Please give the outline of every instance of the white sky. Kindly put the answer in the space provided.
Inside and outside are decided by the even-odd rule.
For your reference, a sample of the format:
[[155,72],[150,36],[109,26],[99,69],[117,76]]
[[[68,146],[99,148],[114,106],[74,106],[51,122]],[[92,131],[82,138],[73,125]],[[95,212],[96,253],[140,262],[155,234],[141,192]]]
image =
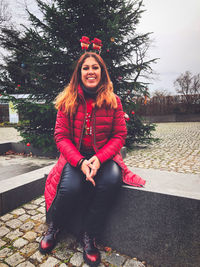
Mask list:
[[[176,78],[187,70],[191,71],[194,74],[200,73],[200,0],[143,0],[144,8],[146,10],[142,15],[137,31],[143,33],[152,32],[153,46],[149,51],[149,58],[160,58],[157,63],[152,65],[153,69],[159,74],[151,83],[153,83],[149,87],[151,92],[157,90],[167,90],[168,92],[175,93],[175,89],[173,83]],[[34,13],[38,13],[37,8],[33,0],[4,0],[9,3],[9,5],[12,15],[13,22],[19,24],[24,22],[24,18],[22,10],[25,6],[24,2],[27,2],[29,6]]]
[[140,32],[153,32],[152,37],[154,41],[153,46],[149,51],[149,56],[155,58],[159,57],[158,63],[153,65],[154,70],[159,74],[158,79],[153,81],[150,87],[150,91],[165,89],[173,94],[175,90],[173,83],[176,78],[187,70],[191,71],[194,74],[200,73],[200,0],[144,0],[143,3],[146,11],[143,13],[138,30]]

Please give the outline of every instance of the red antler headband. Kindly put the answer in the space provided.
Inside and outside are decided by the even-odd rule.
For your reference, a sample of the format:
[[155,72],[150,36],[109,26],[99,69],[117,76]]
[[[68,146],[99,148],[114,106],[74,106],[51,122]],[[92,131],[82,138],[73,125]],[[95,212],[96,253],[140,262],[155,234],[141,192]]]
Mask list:
[[86,53],[86,51],[89,47],[89,46],[92,42],[92,45],[93,43],[92,48],[100,53],[101,49],[101,48],[103,45],[101,40],[97,38],[93,38],[95,39],[90,42],[89,38],[86,36],[82,36],[82,39],[80,39],[81,45],[82,50],[85,50]]

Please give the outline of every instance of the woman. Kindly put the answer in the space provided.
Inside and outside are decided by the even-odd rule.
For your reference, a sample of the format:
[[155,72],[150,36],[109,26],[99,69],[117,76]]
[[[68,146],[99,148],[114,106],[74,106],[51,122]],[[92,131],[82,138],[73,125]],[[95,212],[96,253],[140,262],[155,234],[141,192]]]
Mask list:
[[144,185],[145,181],[128,170],[121,157],[120,150],[124,144],[127,132],[124,118],[124,114],[120,100],[113,92],[113,86],[103,59],[97,53],[87,52],[80,57],[77,64],[69,84],[58,96],[56,100],[56,107],[58,111],[55,129],[55,139],[57,147],[60,152],[60,157],[57,163],[50,173],[47,179],[45,189],[45,194],[47,217],[47,221],[49,221],[49,227],[47,232],[40,243],[40,251],[43,253],[50,252],[56,243],[56,236],[62,226],[63,216],[64,213],[69,214],[75,206],[76,201],[81,194],[87,195],[88,202],[84,213],[84,217],[81,241],[83,246],[83,256],[86,263],[93,266],[100,264],[100,254],[95,244],[95,238],[99,235],[100,229],[109,206],[108,204],[113,202],[115,197],[123,182],[131,185],[140,186]]

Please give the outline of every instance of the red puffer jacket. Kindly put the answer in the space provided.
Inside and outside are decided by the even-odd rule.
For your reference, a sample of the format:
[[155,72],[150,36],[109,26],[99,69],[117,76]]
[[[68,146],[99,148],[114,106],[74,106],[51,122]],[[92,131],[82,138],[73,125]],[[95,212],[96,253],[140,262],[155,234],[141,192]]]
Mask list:
[[[116,96],[118,106],[117,109],[110,109],[105,107],[100,109],[96,108],[93,109],[92,120],[92,131],[93,147],[96,154],[101,163],[111,159],[117,162],[122,169],[123,177],[123,182],[130,185],[141,187],[145,184],[145,181],[140,177],[130,171],[124,163],[121,155],[120,150],[124,144],[127,133],[125,120],[120,99]],[[46,181],[45,190],[46,209],[48,211],[55,197],[63,168],[68,161],[73,166],[77,166],[79,160],[84,157],[79,152],[83,135],[86,112],[86,102],[84,98],[82,89],[79,85],[78,91],[79,103],[76,114],[71,118],[60,110],[58,111],[57,116],[54,135],[58,150],[60,151],[60,156],[58,161],[49,174]]]

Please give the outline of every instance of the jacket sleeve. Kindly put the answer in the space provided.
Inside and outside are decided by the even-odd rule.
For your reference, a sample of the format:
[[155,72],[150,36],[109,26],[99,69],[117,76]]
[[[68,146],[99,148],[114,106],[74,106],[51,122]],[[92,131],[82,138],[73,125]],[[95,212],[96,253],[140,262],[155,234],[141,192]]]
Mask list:
[[114,112],[112,130],[111,137],[107,143],[96,153],[96,155],[100,161],[102,163],[108,160],[113,158],[116,154],[120,152],[120,150],[123,146],[124,145],[127,134],[126,124],[123,111],[121,102],[118,96],[116,96],[117,100],[118,107],[116,108]]
[[67,161],[68,162],[73,166],[76,167],[80,159],[84,158],[80,153],[73,143],[71,139],[71,135],[70,131],[69,122],[68,116],[63,112],[60,109],[57,114],[56,123],[55,128],[54,137],[58,150],[63,154]]

